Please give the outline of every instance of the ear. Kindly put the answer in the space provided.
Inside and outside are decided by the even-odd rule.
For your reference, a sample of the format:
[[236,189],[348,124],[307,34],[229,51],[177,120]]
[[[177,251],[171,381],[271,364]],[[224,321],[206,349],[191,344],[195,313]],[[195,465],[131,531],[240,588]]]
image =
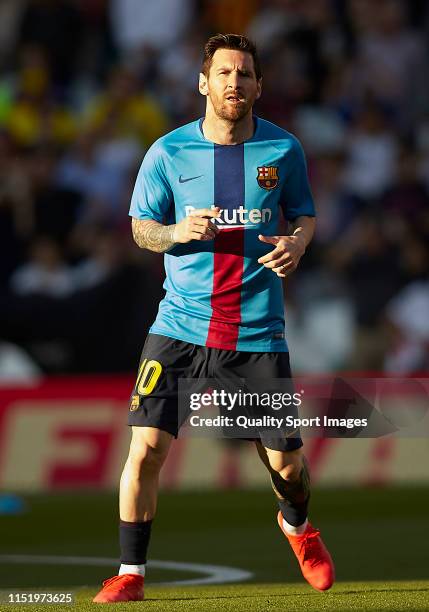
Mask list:
[[261,77],[257,83],[257,92],[256,99],[259,99],[261,95],[262,89],[262,79]]
[[206,76],[202,73],[200,73],[199,76],[199,91],[202,95],[207,96],[208,94],[208,84]]

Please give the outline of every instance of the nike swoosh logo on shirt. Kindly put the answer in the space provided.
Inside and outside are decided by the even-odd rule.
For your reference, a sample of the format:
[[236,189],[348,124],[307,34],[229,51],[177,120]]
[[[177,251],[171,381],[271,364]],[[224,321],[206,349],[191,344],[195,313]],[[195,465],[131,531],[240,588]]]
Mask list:
[[184,183],[189,181],[194,180],[203,176],[205,175],[200,175],[188,178],[183,178],[181,174],[179,177],[179,183]]

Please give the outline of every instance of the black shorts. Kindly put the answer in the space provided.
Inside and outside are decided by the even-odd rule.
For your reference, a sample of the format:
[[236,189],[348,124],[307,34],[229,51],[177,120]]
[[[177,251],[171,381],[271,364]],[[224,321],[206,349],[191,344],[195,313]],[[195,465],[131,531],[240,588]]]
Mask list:
[[[291,379],[289,352],[250,352],[226,350],[197,345],[155,334],[148,334],[141,356],[138,376],[131,398],[128,416],[128,425],[154,427],[168,432],[176,438],[183,420],[179,419],[178,400],[178,382],[179,378],[198,379],[213,379],[230,387],[231,381],[243,379]],[[283,451],[295,450],[303,445],[301,438],[281,436],[271,437],[261,432],[259,439],[266,448]]]

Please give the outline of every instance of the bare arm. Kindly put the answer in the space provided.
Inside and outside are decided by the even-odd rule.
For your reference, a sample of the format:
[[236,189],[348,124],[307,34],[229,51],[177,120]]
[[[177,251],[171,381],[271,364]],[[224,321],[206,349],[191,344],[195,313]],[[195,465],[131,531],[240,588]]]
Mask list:
[[314,234],[316,223],[315,217],[304,216],[300,216],[295,219],[292,224],[293,232],[293,236],[297,236],[303,239],[304,249],[308,246],[312,239]]
[[132,217],[132,231],[134,240],[140,248],[145,248],[154,252],[161,253],[168,251],[177,243],[186,243],[192,240],[213,240],[219,231],[218,227],[210,220],[219,216],[219,208],[214,209],[200,209],[194,211],[177,224],[168,225],[164,225],[154,220],[140,220]]
[[132,218],[132,231],[134,240],[140,248],[145,248],[152,251],[160,253],[165,252],[172,248],[176,242],[173,238],[175,225],[164,225],[154,220],[143,220]]

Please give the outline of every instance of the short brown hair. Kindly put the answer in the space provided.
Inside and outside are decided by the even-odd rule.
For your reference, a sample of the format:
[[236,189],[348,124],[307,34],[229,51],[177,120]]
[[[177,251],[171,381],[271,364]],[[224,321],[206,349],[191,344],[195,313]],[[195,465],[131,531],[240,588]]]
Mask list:
[[213,56],[218,49],[230,49],[243,51],[251,54],[253,58],[255,74],[258,81],[262,76],[259,58],[257,52],[256,45],[245,36],[236,34],[221,34],[219,33],[209,38],[204,48],[204,54],[202,68],[202,72],[207,78],[212,62]]

